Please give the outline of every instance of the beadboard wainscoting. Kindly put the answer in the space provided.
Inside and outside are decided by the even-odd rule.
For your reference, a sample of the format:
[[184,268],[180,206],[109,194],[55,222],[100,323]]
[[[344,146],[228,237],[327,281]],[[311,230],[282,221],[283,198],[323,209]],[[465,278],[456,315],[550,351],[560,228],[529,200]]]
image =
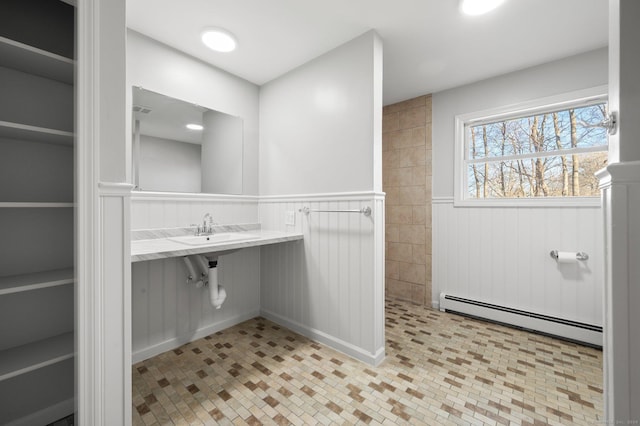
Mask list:
[[[262,197],[260,204],[260,219],[263,229],[301,232],[305,236],[302,242],[269,246],[261,248],[261,284],[260,299],[262,316],[370,364],[379,364],[384,356],[384,194],[368,192],[280,197]],[[316,212],[313,210],[359,210],[371,206],[372,212],[369,217],[361,213],[329,212]],[[294,225],[286,225],[285,221],[292,213],[296,219]],[[307,206],[311,211],[306,215],[302,210]]]
[[249,248],[219,257],[218,271],[220,284],[226,289],[227,299],[220,309],[216,310],[210,303],[208,285],[198,288],[192,283],[187,284],[187,272],[181,257],[132,263],[132,340],[133,362],[138,362],[234,325],[259,315],[260,309],[260,248]]
[[[602,220],[602,212],[600,206],[524,207],[454,207],[453,198],[433,198],[433,306],[437,307],[439,294],[444,293],[459,297],[597,326],[603,325],[603,302],[604,258]],[[583,262],[559,264],[549,254],[553,250],[588,253],[589,259]]]
[[222,224],[258,223],[258,203],[259,197],[255,196],[179,193],[172,193],[133,191],[131,210],[132,210],[131,229],[143,229],[184,227],[194,224],[201,224],[203,216],[207,213],[211,213],[214,222]]

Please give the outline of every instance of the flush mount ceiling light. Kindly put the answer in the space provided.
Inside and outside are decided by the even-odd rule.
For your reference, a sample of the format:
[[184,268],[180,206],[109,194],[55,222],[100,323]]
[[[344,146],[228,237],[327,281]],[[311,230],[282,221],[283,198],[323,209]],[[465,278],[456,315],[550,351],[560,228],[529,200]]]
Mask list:
[[193,123],[191,123],[186,125],[186,128],[190,130],[197,130],[195,131],[203,130],[204,127],[202,125]]
[[234,36],[229,32],[219,28],[211,28],[204,30],[201,37],[204,44],[211,49],[218,52],[230,52],[236,49],[237,45],[237,42]]
[[462,13],[467,15],[474,16],[485,14],[501,5],[505,0],[460,0],[459,4],[459,8]]

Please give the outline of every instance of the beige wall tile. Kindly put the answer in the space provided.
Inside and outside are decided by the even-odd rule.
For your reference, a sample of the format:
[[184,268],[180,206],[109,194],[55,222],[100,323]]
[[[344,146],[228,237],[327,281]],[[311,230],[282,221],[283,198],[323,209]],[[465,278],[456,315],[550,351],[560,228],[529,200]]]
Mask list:
[[399,242],[405,243],[416,244],[420,244],[425,245],[425,240],[426,232],[425,225],[399,225]]
[[413,206],[413,224],[421,224],[423,225],[427,223],[426,221],[427,215],[427,207],[425,206]]
[[430,256],[427,260],[426,245],[422,244],[414,244],[412,248],[412,255],[413,253],[412,263],[419,264],[425,264],[430,263]]
[[400,187],[399,192],[399,203],[402,205],[419,205],[424,206],[426,202],[426,194],[424,186],[408,186],[404,187]]
[[406,129],[423,126],[426,124],[426,106],[420,106],[422,107],[413,108],[405,110],[399,112],[399,129]]
[[385,227],[385,241],[388,242],[400,242],[399,239],[399,226],[401,225],[393,224],[387,224]]
[[415,147],[405,148],[399,150],[399,167],[405,167],[422,166],[426,165],[426,151],[424,145],[419,147]]
[[[386,186],[404,186],[411,185],[413,178],[413,173],[411,168],[394,168],[386,170],[387,179],[386,177]],[[384,171],[383,174],[383,186],[385,181]]]
[[385,263],[385,274],[387,278],[398,279],[399,277],[399,262],[395,261],[391,261],[387,260]]
[[[390,150],[388,151],[383,151],[382,156],[383,165],[383,169],[399,168],[399,150]],[[384,171],[383,174],[384,176]]]
[[423,106],[425,106],[428,100],[430,101],[431,95],[425,95],[418,97],[407,100],[383,107],[383,114],[397,112],[408,109]]
[[383,152],[388,151],[391,149],[391,141],[390,141],[392,133],[388,132],[382,134],[382,150]]
[[389,141],[391,149],[400,149],[418,146],[425,146],[426,142],[426,132],[424,127],[396,131],[389,133]]
[[432,155],[431,146],[431,96],[427,95],[384,107],[383,116],[383,189],[386,193],[386,229],[385,233],[386,273],[386,290],[388,296],[430,306],[431,294],[431,194]]
[[431,306],[433,297],[432,292],[432,281],[429,279],[425,285],[425,303],[423,303],[427,306]]
[[401,264],[399,272],[401,281],[405,281],[416,284],[425,284],[426,280],[425,265],[415,264],[408,263],[410,264]]
[[[384,191],[386,194],[385,200],[385,204],[387,207],[392,206],[398,206],[399,204],[399,187],[384,187]],[[387,217],[386,222],[389,223],[389,219]],[[388,215],[388,208],[386,211]]]
[[412,296],[412,287],[410,283],[404,282],[397,280],[388,278],[387,281],[386,292],[388,297],[398,298],[404,300],[410,301]]
[[393,113],[391,114],[387,114],[383,115],[383,134],[389,132],[396,131],[400,128],[399,125],[399,113]]
[[425,295],[426,291],[425,286],[421,285],[413,285],[412,288],[411,301],[416,304],[423,305],[425,304]]
[[388,247],[388,251],[387,260],[403,262],[410,262],[412,259],[412,245],[403,243],[389,243]]
[[422,166],[418,166],[411,168],[412,172],[412,177],[410,185],[424,185],[426,181],[426,167],[427,166],[423,165]]

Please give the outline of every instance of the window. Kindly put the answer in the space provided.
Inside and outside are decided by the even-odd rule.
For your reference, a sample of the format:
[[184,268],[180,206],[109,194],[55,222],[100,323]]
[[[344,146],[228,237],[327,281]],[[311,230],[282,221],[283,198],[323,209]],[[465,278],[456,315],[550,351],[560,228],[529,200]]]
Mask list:
[[572,198],[575,202],[581,197],[599,197],[598,181],[594,175],[596,171],[606,166],[608,153],[607,112],[606,98],[600,94],[558,102],[539,101],[538,105],[473,115],[457,117],[458,170],[457,175],[459,193],[455,201],[466,201],[474,205],[490,200],[528,199],[551,200]]

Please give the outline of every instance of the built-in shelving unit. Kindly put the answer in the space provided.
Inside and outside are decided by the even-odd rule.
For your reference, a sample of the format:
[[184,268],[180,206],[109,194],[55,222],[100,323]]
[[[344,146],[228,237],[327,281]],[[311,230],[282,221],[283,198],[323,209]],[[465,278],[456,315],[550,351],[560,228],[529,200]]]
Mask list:
[[35,142],[41,142],[54,144],[73,145],[74,141],[74,134],[71,132],[28,125],[27,124],[13,123],[4,121],[0,121],[0,138],[23,140]]
[[0,114],[0,255],[0,424],[48,424],[73,413],[74,383],[74,214],[74,62],[75,8],[66,1],[46,0],[4,0],[0,20]]
[[13,40],[0,36],[0,66],[11,68],[28,73],[69,84],[73,84],[75,62],[71,59]]
[[74,284],[74,273],[73,269],[68,268],[66,269],[54,270],[4,277],[0,277],[0,296],[7,294],[35,290],[63,285]]
[[58,203],[54,202],[0,202],[0,208],[74,208],[74,203],[66,203],[62,202]]
[[74,332],[69,332],[63,334],[24,345],[5,350],[0,353],[0,382],[62,361],[72,358],[74,355]]

